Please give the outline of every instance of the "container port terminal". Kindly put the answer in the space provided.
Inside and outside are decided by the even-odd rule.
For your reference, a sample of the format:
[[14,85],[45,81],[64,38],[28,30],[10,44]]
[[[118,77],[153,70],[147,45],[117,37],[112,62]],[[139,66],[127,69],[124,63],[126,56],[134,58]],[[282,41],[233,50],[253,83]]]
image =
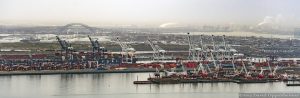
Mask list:
[[[193,32],[185,32],[184,34],[156,33],[138,33],[127,31],[114,31],[110,33],[95,33],[89,34],[85,33],[71,32],[69,28],[73,26],[81,26],[89,32],[96,32],[94,28],[81,24],[69,24],[59,29],[59,33],[67,31],[67,34],[59,34],[47,36],[48,41],[41,42],[45,39],[39,38],[33,38],[38,34],[33,34],[27,39],[20,40],[20,42],[8,43],[1,43],[0,70],[0,75],[31,75],[54,74],[69,74],[92,73],[117,73],[140,72],[155,72],[154,77],[149,77],[148,81],[135,81],[136,84],[159,83],[182,83],[205,82],[225,82],[248,83],[263,83],[277,81],[294,81],[298,80],[300,59],[299,56],[299,40],[294,39],[267,38],[252,36],[248,37],[217,35],[206,35],[202,34],[198,35]],[[14,36],[10,34],[8,37]]]
[[0,0],[0,98],[124,98],[243,98],[300,98],[300,0],[198,0],[25,0]]

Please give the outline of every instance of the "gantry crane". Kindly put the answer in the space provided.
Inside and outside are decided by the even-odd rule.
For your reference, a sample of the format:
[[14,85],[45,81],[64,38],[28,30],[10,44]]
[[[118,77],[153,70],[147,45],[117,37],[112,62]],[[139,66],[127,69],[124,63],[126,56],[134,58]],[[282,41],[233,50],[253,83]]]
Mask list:
[[[123,58],[125,55],[125,63],[133,63],[133,57],[135,53],[135,49],[133,47],[122,42],[121,42],[119,38],[117,38],[117,41],[120,46],[122,50],[122,54],[121,52]],[[124,63],[124,60],[122,60],[122,63]]]
[[[216,37],[213,35],[211,36],[212,46],[211,53],[212,51],[215,56],[216,60],[219,60],[220,59],[219,55],[223,53],[225,50],[225,48],[223,49],[220,48],[220,46],[224,46],[224,48],[226,43],[223,43],[223,45],[218,45],[220,44],[216,45],[214,38]],[[224,38],[223,40],[225,40]]]
[[[201,75],[201,77],[207,77],[208,76],[208,72],[207,71],[203,65],[202,62],[199,62],[198,68],[196,73]],[[201,74],[200,72],[201,70]],[[208,66],[208,68],[209,68],[209,67]]]
[[98,53],[96,54],[101,53],[101,57],[102,56],[104,55],[104,51],[105,53],[106,51],[105,47],[101,47],[99,42],[97,41],[99,40],[93,40],[89,35],[88,37],[92,45],[93,53],[93,59],[96,59],[95,53],[97,52]]
[[274,78],[276,76],[276,72],[278,68],[278,65],[275,67],[273,71],[272,70],[270,63],[269,59],[268,61],[267,59],[268,68],[269,66],[269,72],[270,70],[268,77],[270,78]]
[[225,35],[222,36],[223,43],[222,47],[223,45],[223,49],[220,49],[221,54],[222,56],[222,60],[226,60],[225,59],[227,56],[228,52],[227,48],[228,50],[227,45],[225,39]]
[[242,69],[244,69],[245,75],[246,78],[250,78],[251,76],[251,74],[250,76],[251,72],[247,70],[247,68],[243,60],[241,60],[242,62]]
[[164,60],[165,58],[165,53],[166,51],[159,46],[154,44],[152,41],[151,39],[150,41],[149,37],[147,41],[153,50],[154,51],[153,56],[153,60]]
[[72,55],[74,51],[74,50],[70,43],[66,42],[65,40],[61,40],[58,36],[56,36],[57,40],[59,43],[61,47],[61,54],[62,54],[64,50],[65,54],[66,57],[64,58],[69,61],[72,61],[73,59],[73,55]]
[[189,56],[188,56],[190,60],[197,61],[201,60],[200,59],[201,54],[202,56],[202,48],[198,47],[198,45],[194,44],[191,38],[190,33],[186,33],[188,34],[188,38],[189,50]]
[[223,60],[225,58],[230,59],[234,59],[234,54],[238,52],[237,51],[226,43],[226,38],[224,34],[223,37],[223,43],[224,51],[222,51]]
[[200,35],[200,43],[202,51],[202,58],[203,60],[208,59],[206,58],[208,54],[207,47],[204,45],[203,40],[203,35]]
[[216,62],[218,59],[219,50],[216,49],[216,47],[214,39],[214,35],[213,34],[211,38],[212,42],[212,45],[213,49],[210,49],[211,60],[213,61],[214,66],[217,71],[220,69],[220,65],[216,63],[218,62]]

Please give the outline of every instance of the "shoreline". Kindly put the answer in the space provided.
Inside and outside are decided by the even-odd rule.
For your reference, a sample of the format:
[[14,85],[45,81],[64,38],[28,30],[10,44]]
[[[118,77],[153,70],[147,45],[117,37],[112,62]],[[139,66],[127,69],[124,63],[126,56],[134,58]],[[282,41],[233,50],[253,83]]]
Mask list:
[[0,76],[4,76],[19,75],[46,75],[63,74],[90,74],[107,73],[133,73],[150,72],[154,72],[157,70],[153,69],[135,69],[119,70],[104,70],[88,69],[85,69],[81,70],[49,70],[33,71],[0,71]]
[[[71,70],[40,70],[22,71],[0,71],[0,76],[20,75],[46,75],[63,74],[91,74],[108,73],[135,73],[152,72],[156,72],[156,69],[134,69],[116,70],[105,70],[87,69],[75,69]],[[282,73],[295,74],[300,75],[300,67],[293,67],[289,68],[282,68],[277,70],[277,74],[278,73],[284,74]],[[186,69],[189,70],[194,70],[192,69]]]

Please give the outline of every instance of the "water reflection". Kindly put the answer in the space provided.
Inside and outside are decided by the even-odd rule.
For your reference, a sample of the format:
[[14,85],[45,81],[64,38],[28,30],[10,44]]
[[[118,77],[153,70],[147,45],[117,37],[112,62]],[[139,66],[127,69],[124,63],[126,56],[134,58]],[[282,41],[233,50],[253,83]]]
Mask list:
[[299,92],[300,87],[286,87],[284,82],[279,82],[270,83],[262,84],[246,84],[224,83],[202,83],[180,84],[169,84],[159,85],[155,84],[143,85],[134,85],[133,81],[138,79],[141,80],[145,80],[149,77],[149,73],[129,73],[125,74],[119,73],[111,73],[107,74],[83,74],[49,75],[41,75],[19,76],[0,76],[0,98],[13,98],[17,97],[28,98],[41,98],[39,97],[48,98],[78,98],[83,98],[81,97],[90,98],[100,97],[109,98],[113,98],[117,97],[126,98],[152,98],[154,97],[159,98],[168,97],[177,98],[196,97],[223,98],[231,98],[238,97],[238,92]]

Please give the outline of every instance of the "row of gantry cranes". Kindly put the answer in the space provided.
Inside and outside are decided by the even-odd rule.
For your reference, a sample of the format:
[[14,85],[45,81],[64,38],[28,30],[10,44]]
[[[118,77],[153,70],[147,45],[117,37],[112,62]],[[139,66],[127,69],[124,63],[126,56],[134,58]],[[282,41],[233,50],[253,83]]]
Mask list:
[[[287,78],[287,74],[278,74],[276,73],[280,65],[273,64],[270,60],[266,61],[267,66],[254,66],[252,62],[248,59],[245,59],[244,55],[240,53],[230,45],[226,43],[226,38],[224,34],[222,37],[222,42],[218,44],[215,43],[215,37],[213,34],[210,39],[211,39],[210,44],[203,44],[203,34],[200,37],[197,43],[188,32],[187,37],[189,49],[187,62],[197,62],[198,66],[191,71],[189,71],[193,73],[188,73],[183,63],[183,60],[179,60],[177,65],[184,72],[178,72],[163,70],[166,72],[166,76],[177,74],[182,75],[187,75],[191,74],[193,75],[197,74],[204,78],[210,76],[215,78],[222,77],[220,78],[228,77],[232,78],[237,76],[242,77],[248,79],[261,79],[265,78],[274,79],[278,79]],[[153,56],[153,60],[159,61],[163,61],[165,59],[165,55],[164,55],[167,51],[163,49],[157,45],[153,44],[149,38],[148,42],[153,50],[154,51]],[[226,67],[233,70],[223,70],[223,67]],[[228,65],[230,66],[223,66]],[[255,67],[251,68],[248,67]]]
[[[221,60],[229,59],[233,59],[234,55],[236,55],[237,51],[233,48],[230,45],[226,44],[225,38],[225,34],[223,37],[223,44],[220,44],[216,45],[214,40],[214,36],[212,34],[211,39],[211,44],[204,44],[202,39],[203,35],[200,36],[200,42],[195,42],[192,38],[189,32],[187,37],[189,48],[188,60],[195,61],[200,61],[202,57],[202,59],[209,59],[214,62],[214,59],[223,59]],[[117,36],[116,41],[119,45],[121,48],[122,62],[120,63],[134,63],[136,49],[134,48],[130,45],[122,41],[121,41]],[[153,57],[151,57],[153,61],[162,62],[167,59],[166,58],[165,54],[169,52],[162,48],[157,44],[155,44],[148,36],[146,43],[148,43],[151,47],[153,51]],[[88,37],[92,46],[92,60],[96,60],[103,57],[107,51],[106,47],[102,47],[98,40],[93,40],[89,35]],[[71,61],[75,60],[75,59],[72,54],[74,53],[72,52],[76,52],[73,48],[70,43],[69,43],[65,40],[61,40],[57,35],[56,37],[61,47],[61,53],[63,54],[64,51],[65,55],[64,59]]]
[[[225,35],[221,37],[223,42],[216,44],[215,40],[215,36],[212,35],[210,39],[211,44],[203,44],[203,35],[201,35],[198,41],[194,40],[190,33],[187,33],[187,37],[189,49],[188,54],[187,62],[198,62],[198,65],[194,72],[199,73],[203,76],[206,76],[213,72],[215,74],[212,76],[220,76],[222,68],[225,63],[230,63],[230,67],[234,70],[230,72],[235,75],[244,74],[245,77],[251,77],[251,73],[247,65],[253,65],[249,61],[244,59],[243,55],[238,55],[238,51],[234,49],[231,45],[227,44]],[[124,63],[130,64],[135,63],[136,58],[135,57],[136,50],[130,45],[126,43],[121,41],[120,38],[116,38],[116,42],[120,45],[121,49],[122,49],[120,54],[122,58],[113,58],[118,59],[121,61],[115,63],[119,64]],[[104,56],[108,55],[107,49],[104,47],[102,47],[98,40],[94,40],[89,36],[88,36],[92,46],[92,55],[85,60],[90,61],[101,62],[99,61],[107,57]],[[163,62],[166,58],[165,54],[168,52],[162,48],[157,44],[156,44],[148,37],[146,41],[151,47],[153,51],[153,55],[152,60],[156,62]],[[57,39],[61,46],[62,52],[64,51],[65,55],[64,59],[72,63],[72,62],[77,61],[81,60],[73,56],[73,52],[77,52],[73,48],[70,43],[69,43],[64,40],[61,40],[57,35]],[[269,77],[274,77],[278,68],[278,65],[272,68],[268,61],[268,67]],[[261,66],[258,77],[262,77],[265,70]],[[183,60],[178,61],[178,65],[182,65]],[[113,59],[108,59],[111,60]]]
[[[200,40],[198,43],[193,40],[189,32],[188,35],[189,53],[187,62],[197,62],[197,68],[191,69],[193,70],[188,71],[185,67],[182,60],[177,62],[178,68],[182,71],[177,71],[177,72],[173,70],[169,71],[164,69],[165,75],[166,77],[175,76],[182,76],[187,77],[192,76],[199,76],[202,78],[226,79],[231,79],[236,78],[250,80],[256,80],[252,82],[263,79],[271,79],[277,80],[288,79],[288,74],[277,74],[277,69],[278,71],[279,66],[278,64],[274,64],[268,60],[265,63],[267,63],[267,66],[255,66],[251,60],[247,59],[240,53],[230,45],[226,43],[226,38],[224,34],[222,37],[222,44],[216,44],[214,39],[215,37],[213,34],[211,37],[211,44],[203,44],[203,35],[200,36]],[[158,69],[156,73],[159,73]],[[225,65],[230,65],[226,67]],[[263,63],[265,62],[258,62]],[[225,67],[227,68],[224,70]]]
[[[209,55],[214,56],[210,58],[213,60],[215,58],[224,60],[232,58],[234,56],[240,56],[243,54],[237,54],[238,51],[231,47],[230,45],[226,44],[225,37],[225,35],[222,36],[223,40],[222,44],[220,44],[216,45],[214,39],[215,36],[213,34],[211,37],[211,44],[204,44],[203,41],[203,35],[200,36],[200,42],[195,42],[192,38],[190,34],[191,33],[187,33],[188,36],[187,37],[188,42],[189,50],[188,60],[197,61],[199,61],[201,57],[202,58],[207,59]],[[153,51],[153,55],[152,60],[154,61],[161,62],[167,59],[167,57],[165,56],[168,51],[162,48],[157,44],[155,43],[148,37],[146,43],[150,45]],[[122,50],[122,55],[124,55],[127,57],[134,57],[136,51],[132,46],[128,45],[120,40],[121,39],[117,38],[117,43],[121,46]]]

